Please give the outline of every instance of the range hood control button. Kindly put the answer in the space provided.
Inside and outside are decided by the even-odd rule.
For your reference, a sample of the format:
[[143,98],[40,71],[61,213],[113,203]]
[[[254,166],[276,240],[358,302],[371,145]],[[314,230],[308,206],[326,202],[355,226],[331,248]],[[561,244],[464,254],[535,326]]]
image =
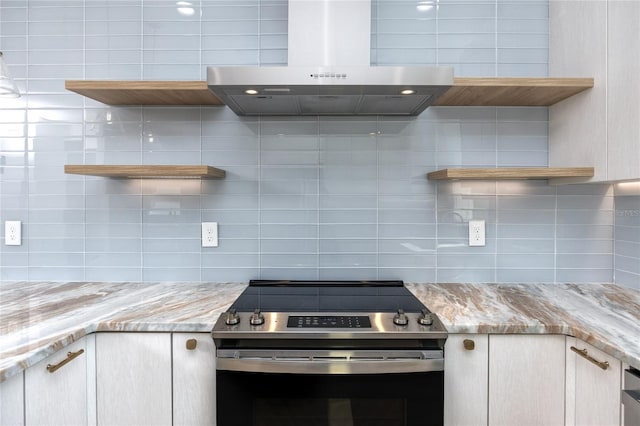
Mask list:
[[420,316],[418,318],[418,323],[425,326],[432,325],[433,321],[433,319],[431,315],[426,309],[422,309]]
[[393,323],[400,326],[406,326],[408,323],[408,319],[406,315],[403,310],[404,309],[398,309],[397,313],[396,314],[393,318]]
[[250,324],[255,326],[264,324],[265,320],[264,316],[263,315],[260,311],[260,309],[256,309],[250,318]]
[[226,312],[225,323],[227,325],[235,325],[239,323],[240,322],[240,318],[235,309],[230,309],[230,310]]

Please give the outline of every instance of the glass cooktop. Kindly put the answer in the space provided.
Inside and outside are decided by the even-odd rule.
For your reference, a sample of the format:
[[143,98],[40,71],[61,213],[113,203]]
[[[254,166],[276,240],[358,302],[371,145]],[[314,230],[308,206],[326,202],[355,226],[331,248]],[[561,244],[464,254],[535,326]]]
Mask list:
[[409,312],[419,312],[426,307],[404,286],[403,281],[287,281],[253,280],[231,307],[238,312],[252,312],[256,309],[267,312],[395,312],[399,309]]

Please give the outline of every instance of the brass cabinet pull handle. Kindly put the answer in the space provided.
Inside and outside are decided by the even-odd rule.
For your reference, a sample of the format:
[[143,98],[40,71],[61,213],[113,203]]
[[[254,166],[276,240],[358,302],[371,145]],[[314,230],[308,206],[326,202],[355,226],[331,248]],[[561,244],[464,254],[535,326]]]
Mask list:
[[571,350],[599,367],[604,370],[608,369],[610,365],[608,361],[606,361],[602,362],[595,359],[589,355],[587,349],[577,349],[576,347],[572,346],[570,348]]
[[192,350],[196,349],[197,343],[197,339],[188,339],[186,342],[186,349],[188,350]]
[[53,373],[83,353],[84,353],[84,349],[80,349],[79,351],[75,352],[68,352],[67,354],[67,358],[58,363],[54,365],[48,364],[46,368],[48,372]]
[[473,340],[469,339],[464,339],[463,341],[463,345],[466,350],[474,350],[475,348],[475,343]]

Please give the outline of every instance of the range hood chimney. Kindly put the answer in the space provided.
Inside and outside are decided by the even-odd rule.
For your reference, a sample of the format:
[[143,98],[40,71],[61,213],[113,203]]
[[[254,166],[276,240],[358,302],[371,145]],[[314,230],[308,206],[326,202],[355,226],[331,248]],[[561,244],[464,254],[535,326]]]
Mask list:
[[423,66],[370,66],[371,5],[369,0],[289,0],[288,41],[288,67],[207,67],[207,79],[210,90],[237,114],[243,116],[263,116],[330,115],[344,116],[363,115],[388,115],[411,116],[420,114],[453,84],[453,69],[449,67]]

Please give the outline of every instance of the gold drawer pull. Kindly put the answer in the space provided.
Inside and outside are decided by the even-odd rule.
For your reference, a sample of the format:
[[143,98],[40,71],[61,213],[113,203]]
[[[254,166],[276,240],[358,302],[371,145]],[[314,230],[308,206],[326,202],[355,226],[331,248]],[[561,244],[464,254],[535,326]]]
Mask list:
[[79,351],[75,352],[68,352],[67,354],[67,358],[63,360],[57,364],[53,365],[49,364],[46,367],[47,371],[51,373],[53,373],[83,353],[84,353],[84,349],[80,349]]
[[188,350],[192,350],[196,349],[197,344],[197,340],[195,339],[188,339],[186,342],[186,349]]
[[589,355],[587,349],[584,349],[580,350],[573,346],[570,347],[571,350],[599,367],[604,370],[608,369],[610,365],[608,361],[606,361],[602,362],[595,359]]
[[469,350],[474,350],[475,348],[475,343],[473,340],[469,339],[464,339],[463,342],[464,349]]

